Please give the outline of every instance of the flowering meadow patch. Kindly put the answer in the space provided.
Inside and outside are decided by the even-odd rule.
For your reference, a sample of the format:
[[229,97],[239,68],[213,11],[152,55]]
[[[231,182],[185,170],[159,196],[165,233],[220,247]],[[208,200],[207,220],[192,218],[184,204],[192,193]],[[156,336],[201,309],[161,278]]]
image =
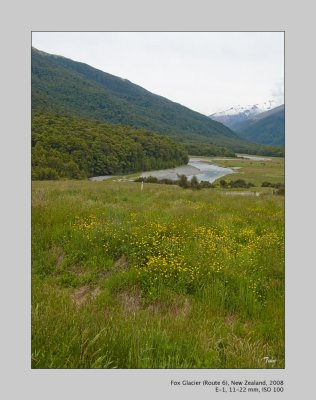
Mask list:
[[[32,215],[33,221],[32,275],[33,287],[33,367],[172,368],[281,368],[284,364],[284,205],[281,196],[241,197],[226,196],[219,190],[193,192],[176,187],[146,184],[142,192],[135,183],[123,182],[63,182],[57,187],[55,182],[35,182],[33,188],[35,198],[39,190],[45,194],[40,204],[35,202]],[[264,362],[264,356],[276,360],[274,364]]]

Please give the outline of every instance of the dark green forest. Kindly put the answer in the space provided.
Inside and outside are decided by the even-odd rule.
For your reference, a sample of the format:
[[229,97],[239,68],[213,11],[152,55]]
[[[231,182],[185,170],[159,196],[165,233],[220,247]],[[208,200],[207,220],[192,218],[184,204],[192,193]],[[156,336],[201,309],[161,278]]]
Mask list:
[[227,147],[223,146],[219,146],[215,144],[208,142],[204,141],[196,142],[191,142],[181,142],[187,150],[190,155],[207,156],[216,156],[235,157],[236,153],[240,153],[261,155],[279,157],[284,157],[284,146],[262,145],[250,142],[247,142],[236,144],[233,147],[234,151],[228,144]]
[[167,137],[154,134],[143,129],[136,129],[121,125],[106,124],[96,121],[91,121],[73,117],[57,115],[52,113],[45,113],[33,112],[32,117],[32,179],[38,180],[68,178],[73,179],[82,179],[92,176],[131,173],[135,171],[169,168],[188,163],[188,154],[182,145]]

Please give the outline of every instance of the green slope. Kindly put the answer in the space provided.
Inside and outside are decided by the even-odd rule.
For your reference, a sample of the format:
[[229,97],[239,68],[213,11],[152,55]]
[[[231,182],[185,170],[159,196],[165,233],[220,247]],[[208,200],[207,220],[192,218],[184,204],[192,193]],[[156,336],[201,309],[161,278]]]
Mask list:
[[172,137],[184,143],[188,151],[194,154],[206,153],[206,155],[233,155],[233,152],[238,152],[282,155],[282,151],[255,145],[241,138],[234,132],[222,124],[160,96],[154,94],[131,82],[96,69],[88,65],[59,56],[49,54],[32,48],[32,110],[44,112],[50,112],[110,123],[127,125],[136,128],[143,128],[161,134]]
[[73,61],[69,59],[37,51],[33,47],[32,52],[32,107],[48,111],[69,112],[86,117],[113,123],[120,123],[132,126],[145,128],[169,135],[189,137],[195,134],[219,139],[223,136],[229,138],[239,138],[236,134],[223,125],[185,107],[160,96],[154,94],[128,81],[93,68],[85,64]]
[[248,121],[242,123],[234,129],[240,136],[247,140],[260,144],[282,146],[284,146],[285,138],[285,113],[284,104],[274,109],[258,115],[252,119]]

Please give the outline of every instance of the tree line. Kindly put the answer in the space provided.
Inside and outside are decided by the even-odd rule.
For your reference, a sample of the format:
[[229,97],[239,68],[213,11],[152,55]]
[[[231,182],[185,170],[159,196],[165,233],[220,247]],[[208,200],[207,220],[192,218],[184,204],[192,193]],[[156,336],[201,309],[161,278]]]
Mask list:
[[143,129],[135,129],[126,126],[110,124],[50,113],[33,112],[32,117],[32,179],[38,180],[68,178],[73,179],[83,179],[91,176],[121,174],[156,169],[171,168],[188,163],[188,153],[182,145],[167,137],[155,134]]

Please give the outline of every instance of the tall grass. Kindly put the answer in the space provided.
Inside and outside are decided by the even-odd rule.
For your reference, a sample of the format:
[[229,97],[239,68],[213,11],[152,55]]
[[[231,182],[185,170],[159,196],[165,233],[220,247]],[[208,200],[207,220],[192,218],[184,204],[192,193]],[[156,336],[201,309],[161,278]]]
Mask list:
[[[282,197],[269,195],[258,197],[230,197],[218,190],[191,191],[172,186],[145,184],[143,192],[138,183],[122,182],[33,182],[32,240],[32,364],[34,368],[259,368],[284,367],[284,214]],[[275,364],[266,364],[264,357],[275,359]]]

